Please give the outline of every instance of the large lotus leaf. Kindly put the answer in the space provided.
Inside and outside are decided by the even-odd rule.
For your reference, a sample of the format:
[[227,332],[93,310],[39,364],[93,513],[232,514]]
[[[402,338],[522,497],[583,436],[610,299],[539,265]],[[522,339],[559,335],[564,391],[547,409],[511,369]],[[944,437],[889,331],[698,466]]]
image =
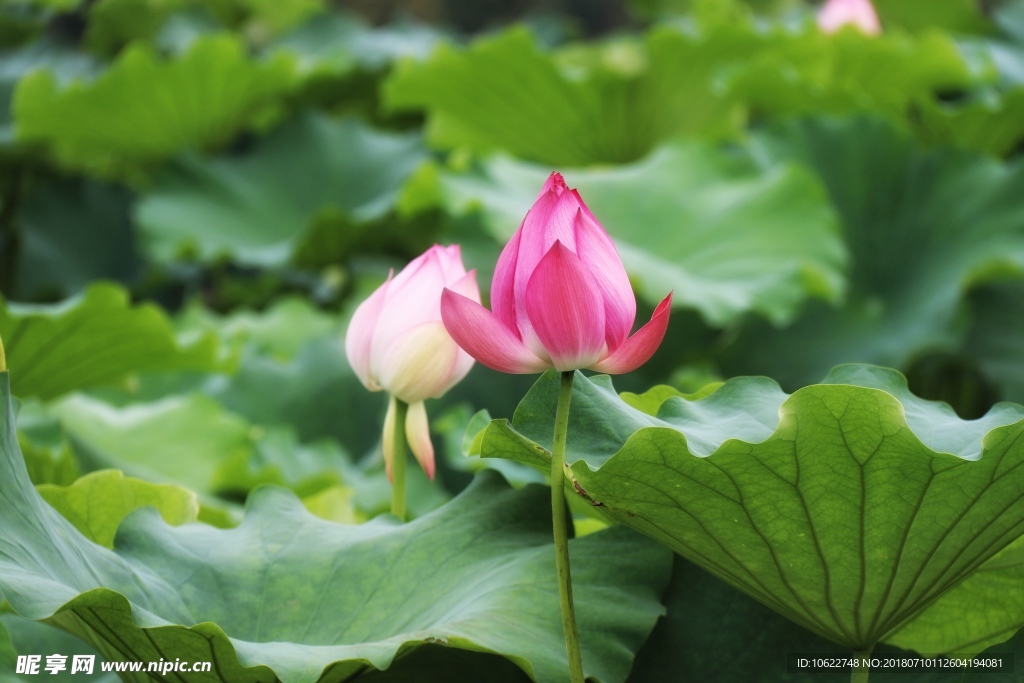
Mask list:
[[526,30],[516,29],[480,41],[464,51],[442,46],[426,62],[401,64],[385,85],[385,101],[393,108],[418,108],[427,110],[429,139],[440,147],[468,147],[477,151],[501,150],[529,160],[557,165],[636,161],[662,142],[679,135],[726,136],[735,133],[749,110],[759,114],[878,112],[903,122],[911,105],[931,102],[935,91],[965,88],[978,80],[947,34],[929,30],[916,37],[899,32],[867,37],[853,29],[826,36],[809,20],[796,28],[766,27],[729,15],[729,19],[708,22],[692,32],[658,26],[639,41],[620,40],[597,46],[572,46],[553,53],[542,53]]
[[13,121],[10,113],[11,105],[17,83],[28,74],[38,69],[45,68],[51,71],[61,82],[90,75],[98,69],[97,63],[88,56],[56,41],[43,38],[30,41],[21,46],[0,52],[0,144],[9,145],[14,141]]
[[328,70],[345,71],[354,64],[369,70],[380,69],[403,57],[426,58],[438,42],[440,35],[435,27],[404,21],[379,27],[370,27],[358,16],[334,12],[316,17],[274,42],[272,49],[281,49],[295,55],[301,68],[310,71]]
[[219,483],[217,473],[230,460],[248,460],[255,446],[249,423],[224,409],[209,397],[195,394],[171,397],[152,403],[141,403],[118,408],[82,395],[75,395],[60,402],[51,409],[72,441],[81,462],[90,470],[116,468],[149,481],[178,484],[203,494],[216,493]]
[[[807,296],[836,300],[843,294],[845,253],[836,230],[834,214],[817,182],[801,169],[783,162],[761,173],[748,158],[729,154],[712,146],[698,143],[680,143],[661,148],[640,162],[619,167],[584,170],[561,169],[614,239],[639,295],[654,305],[672,290],[674,305],[697,308],[713,324],[724,324],[751,310],[780,323],[790,319]],[[441,186],[449,205],[457,209],[482,203],[490,229],[506,240],[523,220],[550,170],[499,157],[485,164],[487,177],[444,175]]]
[[879,113],[900,121],[905,120],[910,106],[933,101],[933,91],[968,87],[976,80],[951,38],[940,32],[927,32],[915,37],[887,32],[879,36],[868,36],[854,29],[846,29],[832,35],[822,33],[813,22],[808,22],[800,31],[780,33],[731,72],[728,89],[738,99],[747,103],[755,112],[772,115],[861,112]]
[[479,150],[499,149],[538,162],[563,165],[632,161],[648,153],[657,143],[681,133],[717,135],[735,132],[743,117],[738,105],[714,86],[713,77],[721,63],[748,55],[757,38],[744,31],[724,33],[711,39],[662,28],[652,31],[642,42],[620,41],[600,46],[576,48],[563,54],[544,53],[527,30],[517,28],[480,40],[464,51],[441,45],[426,63],[402,62],[385,85],[384,98],[391,108],[421,108],[429,111],[428,136],[439,146],[467,146]]
[[[674,561],[673,576],[664,599],[667,612],[637,656],[628,683],[664,683],[669,680],[727,683],[844,683],[850,680],[850,669],[800,671],[792,668],[796,656],[849,657],[851,653],[790,621],[677,555]],[[1020,683],[1023,678],[1020,670],[995,672],[984,669],[962,669],[954,665],[941,669],[934,665],[925,667],[880,668],[870,671],[872,683],[961,683],[979,681],[994,683]],[[1017,638],[986,650],[980,657],[1011,653],[1024,644],[1024,631]],[[880,658],[910,658],[916,654],[880,643],[871,653]]]
[[[250,499],[245,520],[236,530],[221,530],[203,525],[167,526],[152,509],[134,513],[120,526],[113,552],[87,540],[35,493],[20,462],[5,375],[0,380],[7,417],[2,423],[0,587],[15,612],[32,619],[47,619],[93,642],[108,659],[145,661],[173,657],[217,663],[210,675],[189,680],[254,681],[278,678],[286,683],[352,680],[361,673],[388,668],[395,659],[426,643],[505,656],[537,681],[562,681],[566,666],[552,557],[547,491],[538,485],[514,492],[495,474],[482,474],[464,494],[436,512],[404,525],[384,517],[362,526],[336,525],[311,517],[291,494],[276,488],[262,487]],[[635,653],[663,610],[658,599],[669,577],[669,556],[663,549],[624,528],[571,541],[578,614],[588,674],[598,681],[624,681]]]
[[277,300],[265,310],[239,309],[221,317],[194,301],[176,318],[176,326],[181,330],[214,332],[227,344],[247,347],[258,353],[272,358],[286,360],[294,358],[310,340],[334,336],[340,338],[341,323],[336,316],[318,309],[307,299],[296,297],[288,297]]
[[[45,675],[47,679],[56,683],[73,683],[84,678],[82,673],[71,674],[69,669],[51,674],[45,671],[35,674],[16,674],[17,655],[42,655],[41,671],[46,663],[45,656],[49,654],[62,654],[68,656],[68,663],[74,655],[93,655],[96,659],[94,674],[87,679],[94,683],[118,683],[119,679],[115,673],[101,673],[102,657],[96,657],[96,651],[80,639],[55,627],[42,622],[31,621],[8,612],[0,615],[0,683],[25,683],[39,679],[41,675]],[[5,629],[9,633],[11,650],[6,648],[3,643]]]
[[782,125],[759,137],[758,145],[768,170],[781,160],[805,162],[821,176],[841,217],[852,265],[848,300],[841,309],[813,306],[789,328],[777,329],[753,321],[725,355],[724,366],[729,374],[765,373],[791,388],[814,381],[838,362],[868,362],[900,367],[923,351],[957,349],[964,331],[961,307],[966,289],[991,279],[1024,273],[1024,205],[1019,200],[1024,168],[965,151],[921,148],[906,135],[879,120],[859,118],[840,120],[806,120]]
[[965,102],[951,105],[930,101],[922,103],[918,110],[920,119],[917,123],[926,138],[986,152],[999,156],[1011,153],[1024,137],[1024,87],[1015,87],[1003,93],[985,92],[978,97]]
[[326,436],[335,437],[355,454],[362,454],[376,445],[380,435],[374,430],[367,429],[367,422],[382,420],[387,398],[382,394],[371,394],[364,389],[345,359],[342,336],[332,338],[311,339],[290,359],[276,359],[249,349],[242,354],[237,372],[229,377],[213,377],[206,383],[205,392],[231,410],[256,423],[266,424],[285,423],[293,425],[302,440],[311,440]]
[[153,190],[138,204],[137,219],[146,237],[150,253],[157,259],[169,260],[183,252],[195,251],[203,259],[227,256],[244,263],[267,265],[284,263],[303,240],[317,214],[332,207],[343,212],[358,224],[383,217],[392,207],[404,182],[426,157],[417,134],[380,133],[354,119],[335,121],[316,114],[298,116],[262,140],[253,151],[241,156],[207,159],[189,155],[164,171]]
[[90,49],[101,54],[114,54],[126,45],[134,41],[148,40],[154,36],[171,14],[194,2],[194,0],[99,0],[89,6],[86,41]]
[[924,652],[952,652],[966,654],[977,653],[992,645],[1004,642],[1024,626],[1024,536],[1003,550],[888,638],[889,643]]
[[[223,499],[240,499],[261,484],[285,485],[301,496],[324,496],[328,499],[310,499],[310,508],[322,512],[352,503],[362,512],[373,515],[388,510],[391,492],[380,460],[372,461],[362,468],[351,463],[344,451],[331,441],[301,444],[290,428],[279,425],[282,417],[269,416],[269,422],[254,425],[241,416],[227,410],[210,396],[194,394],[170,396],[153,402],[117,406],[78,394],[53,405],[49,412],[57,417],[84,468],[91,470],[114,468],[150,481],[181,486],[204,496],[204,502],[223,507]],[[443,504],[450,497],[416,468],[409,472],[408,493],[410,516],[419,516]],[[357,495],[349,502],[348,489],[339,488],[343,483],[357,489]],[[375,438],[378,430],[359,424]],[[383,417],[373,416],[373,421],[381,424]]]
[[[655,416],[636,410],[617,397],[607,376],[588,379],[579,374],[573,396],[566,463],[576,491],[619,521],[640,530],[806,628],[837,643],[860,650],[882,640],[1023,534],[1024,524],[1024,407],[1001,403],[980,420],[961,421],[949,406],[913,397],[899,373],[870,366],[840,366],[821,384],[806,387],[788,396],[767,378],[732,379],[703,399],[668,398]],[[505,421],[493,421],[483,436],[482,455],[539,462],[550,445],[550,411],[557,388],[556,373],[548,373],[524,399],[511,426]]]
[[118,470],[105,470],[87,474],[68,486],[46,484],[36,487],[42,498],[67,519],[88,539],[106,547],[112,547],[117,529],[128,514],[141,507],[152,507],[158,510],[166,523],[176,525],[196,521],[199,510],[198,497],[190,491],[173,485],[152,483],[128,477]]
[[18,140],[48,145],[60,162],[72,168],[84,168],[103,173],[119,173],[138,165],[158,161],[184,149],[221,143],[244,126],[259,123],[294,84],[292,61],[283,57],[267,62],[250,61],[240,40],[225,35],[198,38],[185,55],[167,62],[159,60],[150,48],[139,44],[128,48],[111,67],[93,81],[75,83],[61,90],[50,71],[38,71],[20,81],[12,104]]
[[210,370],[216,367],[217,340],[208,334],[184,343],[179,342],[167,318],[158,307],[150,304],[132,306],[125,291],[112,285],[94,284],[82,294],[55,305],[27,305],[0,301],[0,336],[6,349],[7,366],[12,372],[13,391],[20,397],[53,398],[72,390],[118,381],[134,371]]

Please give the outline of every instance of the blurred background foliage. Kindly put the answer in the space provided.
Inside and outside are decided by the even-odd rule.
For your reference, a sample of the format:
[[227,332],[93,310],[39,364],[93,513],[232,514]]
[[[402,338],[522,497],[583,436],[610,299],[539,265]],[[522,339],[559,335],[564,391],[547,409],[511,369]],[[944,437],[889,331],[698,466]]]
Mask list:
[[[688,392],[738,374],[767,374],[791,392],[843,362],[870,362],[899,368],[919,395],[947,401],[964,417],[977,417],[999,400],[1024,401],[1024,0],[877,0],[884,32],[872,38],[849,28],[826,36],[814,24],[816,6],[797,0],[388,0],[3,0],[0,13],[0,328],[20,407],[19,434],[35,484],[67,486],[87,472],[115,466],[135,478],[196,493],[199,519],[222,526],[235,524],[248,491],[267,481],[291,487],[316,515],[354,523],[387,509],[388,489],[377,444],[384,396],[365,393],[344,360],[342,337],[353,308],[388,275],[435,242],[461,242],[466,266],[478,269],[485,296],[497,255],[551,169],[562,171],[617,241],[646,318],[667,290],[675,291],[672,327],[656,357],[636,374],[615,380],[622,391],[664,383]],[[475,409],[509,417],[534,378],[502,376],[478,365],[466,381],[430,408],[441,463],[433,484],[415,469],[410,484],[414,516],[442,504],[470,480],[461,437]],[[119,490],[145,484],[126,479],[84,484]]]

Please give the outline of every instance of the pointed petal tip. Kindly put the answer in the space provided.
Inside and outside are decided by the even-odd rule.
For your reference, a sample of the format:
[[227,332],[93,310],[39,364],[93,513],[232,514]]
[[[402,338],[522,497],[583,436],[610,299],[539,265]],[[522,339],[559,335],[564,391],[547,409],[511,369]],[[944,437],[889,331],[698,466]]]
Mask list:
[[408,444],[415,458],[430,480],[434,479],[436,471],[435,453],[430,435],[428,418],[424,403],[420,401],[409,405],[406,420],[406,435]]
[[671,311],[672,291],[657,306],[650,321],[642,327],[613,352],[588,368],[600,372],[610,374],[623,374],[639,368],[651,358],[660,346],[667,331]]
[[566,184],[562,174],[553,170],[544,184],[538,197],[542,196],[550,192],[554,192],[556,196],[560,196],[565,191],[569,189]]

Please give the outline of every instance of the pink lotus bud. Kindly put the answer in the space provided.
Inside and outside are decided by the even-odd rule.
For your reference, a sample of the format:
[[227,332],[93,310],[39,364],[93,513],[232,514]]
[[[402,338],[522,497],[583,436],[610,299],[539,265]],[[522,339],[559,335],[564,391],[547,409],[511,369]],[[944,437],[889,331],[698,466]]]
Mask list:
[[882,31],[877,14],[870,0],[828,0],[818,15],[817,22],[820,29],[826,33],[835,33],[844,26],[849,25],[856,27],[867,35],[877,35]]
[[464,378],[473,365],[473,358],[459,347],[448,334],[441,320],[441,296],[446,287],[479,305],[480,295],[474,271],[466,272],[461,260],[460,247],[435,245],[407,265],[397,276],[392,275],[357,308],[346,333],[345,346],[349,363],[365,387],[371,391],[384,390],[392,394],[384,431],[384,453],[389,473],[392,460],[395,397],[409,404],[406,422],[406,432],[411,450],[429,476],[434,475],[434,456],[423,400],[439,397]]
[[659,346],[668,326],[671,293],[659,304],[650,322],[629,337],[637,309],[633,291],[614,244],[575,190],[568,189],[560,173],[552,173],[529,213],[498,259],[491,290],[493,313],[453,288],[445,289],[440,310],[446,328],[459,345],[484,365],[503,372],[518,374],[536,373],[552,368],[563,371],[585,368],[612,374],[626,373],[645,363]]

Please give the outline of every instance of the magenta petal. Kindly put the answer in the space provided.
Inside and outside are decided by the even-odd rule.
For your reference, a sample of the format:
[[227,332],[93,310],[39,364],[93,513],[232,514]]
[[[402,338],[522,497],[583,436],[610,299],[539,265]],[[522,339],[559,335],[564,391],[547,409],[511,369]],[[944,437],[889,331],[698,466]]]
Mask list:
[[620,374],[632,371],[645,363],[654,353],[660,345],[666,333],[670,315],[672,294],[670,293],[658,306],[654,312],[650,321],[628,339],[611,354],[589,368],[596,371],[611,374]]
[[575,227],[576,233],[577,254],[591,274],[601,293],[604,302],[606,321],[606,340],[609,350],[614,351],[628,336],[636,317],[636,303],[631,284],[612,240],[598,223],[580,209],[577,214]]
[[597,285],[579,257],[560,242],[556,242],[533,271],[526,292],[526,310],[535,332],[557,370],[564,371],[588,367],[606,353],[604,305]]
[[517,261],[522,230],[522,225],[506,245],[499,256],[495,269],[490,293],[491,307],[494,315],[504,324],[518,335],[517,317],[515,307],[515,292],[514,287]]
[[516,335],[488,310],[478,303],[471,300],[446,288],[442,294],[441,315],[446,329],[458,345],[478,361],[495,370],[512,374],[531,374],[550,369],[551,365],[542,360],[530,351]]

